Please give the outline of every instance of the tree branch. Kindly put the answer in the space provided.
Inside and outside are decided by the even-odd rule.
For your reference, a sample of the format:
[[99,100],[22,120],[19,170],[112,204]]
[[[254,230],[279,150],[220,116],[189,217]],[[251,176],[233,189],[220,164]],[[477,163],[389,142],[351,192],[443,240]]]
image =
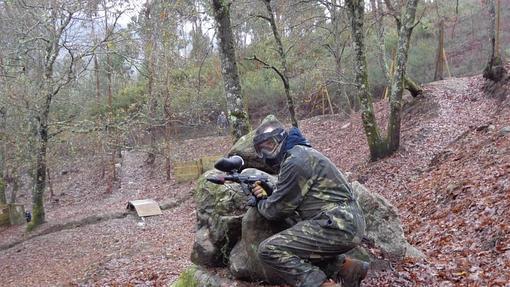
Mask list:
[[253,55],[250,59],[250,57],[245,58],[245,60],[247,60],[256,61],[260,63],[267,69],[271,69],[275,71],[284,82],[285,84],[286,80],[286,79],[282,72],[277,68],[274,66],[270,65],[262,60],[256,57],[256,55]]

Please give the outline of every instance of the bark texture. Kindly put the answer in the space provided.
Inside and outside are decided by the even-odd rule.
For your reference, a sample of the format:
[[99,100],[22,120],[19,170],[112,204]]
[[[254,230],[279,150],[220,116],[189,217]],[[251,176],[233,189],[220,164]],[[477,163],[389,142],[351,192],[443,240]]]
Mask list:
[[364,33],[363,27],[364,25],[364,0],[347,0],[346,3],[351,22],[352,33],[355,56],[355,66],[354,70],[355,76],[355,82],[358,87],[357,91],[357,95],[360,101],[362,120],[370,151],[371,160],[375,160],[384,156],[385,144],[380,135],[375,116],[372,97],[369,91],[368,81],[367,64],[365,52]]
[[250,128],[249,123],[248,114],[244,108],[243,99],[241,93],[241,88],[235,53],[234,41],[234,37],[231,26],[230,15],[230,7],[231,3],[225,0],[212,0],[212,6],[217,27],[219,50],[225,94],[226,98],[229,123],[231,127],[231,133],[234,139],[237,140],[249,132]]
[[402,108],[402,96],[404,88],[406,67],[407,63],[409,46],[411,34],[414,26],[416,11],[418,0],[408,0],[404,11],[400,19],[401,23],[399,33],[399,38],[396,57],[396,70],[392,81],[392,85],[390,97],[390,117],[388,125],[388,152],[391,153],[398,149],[400,142],[401,114]]

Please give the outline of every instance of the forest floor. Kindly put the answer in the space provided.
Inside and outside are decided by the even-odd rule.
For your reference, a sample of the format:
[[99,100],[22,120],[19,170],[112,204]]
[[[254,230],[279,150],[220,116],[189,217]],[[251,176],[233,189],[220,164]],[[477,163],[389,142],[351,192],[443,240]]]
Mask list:
[[[481,76],[454,78],[425,85],[425,94],[405,106],[400,149],[392,156],[376,162],[368,162],[368,150],[359,113],[346,119],[336,115],[315,117],[299,122],[303,132],[317,149],[329,157],[343,170],[351,173],[351,179],[360,181],[372,191],[382,195],[398,208],[408,241],[424,252],[427,258],[423,260],[394,261],[390,270],[369,273],[362,286],[510,286],[510,96],[503,101],[486,95]],[[183,270],[191,265],[190,256],[195,230],[195,205],[192,195],[194,182],[180,183],[166,179],[163,162],[158,159],[152,167],[144,163],[146,156],[143,152],[125,150],[121,161],[118,184],[112,193],[105,193],[107,183],[101,176],[101,160],[95,156],[60,165],[54,172],[54,196],[46,202],[47,222],[33,233],[25,233],[25,225],[0,229],[0,286],[135,286],[162,286],[175,281]],[[180,159],[196,159],[202,156],[225,154],[231,144],[227,137],[209,137],[180,142]],[[125,210],[128,200],[153,198],[163,206],[163,215],[141,219]],[[381,101],[375,105],[381,127],[387,123],[388,105]],[[30,195],[20,194],[20,201],[28,204]]]

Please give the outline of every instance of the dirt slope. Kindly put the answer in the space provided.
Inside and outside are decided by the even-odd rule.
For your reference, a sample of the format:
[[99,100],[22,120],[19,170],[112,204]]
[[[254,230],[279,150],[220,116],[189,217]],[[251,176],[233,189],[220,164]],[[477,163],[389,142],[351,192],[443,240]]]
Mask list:
[[[315,117],[300,122],[303,132],[317,149],[325,153],[342,169],[352,173],[352,177],[366,184],[370,189],[383,195],[399,208],[408,239],[428,256],[427,260],[416,262],[395,262],[393,270],[371,273],[363,286],[506,286],[510,280],[510,135],[503,135],[501,130],[510,124],[510,110],[508,100],[502,103],[483,94],[482,89],[483,80],[479,76],[436,82],[426,86],[424,96],[405,109],[402,130],[402,146],[396,154],[386,159],[373,163],[368,163],[368,149],[358,113],[346,120],[336,116]],[[163,216],[149,218],[143,223],[133,215],[55,232],[27,240],[11,248],[0,250],[0,281],[3,286],[104,285],[121,285],[160,286],[173,281],[183,269],[191,264],[189,260],[195,223],[194,204],[190,196],[194,183],[179,184],[165,179],[163,163],[158,161],[152,169],[143,163],[145,154],[137,152],[128,152],[123,156],[120,186],[114,193],[104,194],[105,183],[98,178],[98,159],[84,159],[74,164],[73,173],[58,174],[55,188],[58,200],[47,205],[49,223],[40,230],[71,221],[78,221],[91,215],[123,211],[128,200],[146,197],[154,198],[161,202],[174,199],[183,202],[179,206],[165,210]],[[219,137],[185,141],[176,159],[194,159],[206,154],[223,154],[229,147],[229,139]],[[0,246],[22,240],[22,226],[0,230]],[[377,103],[376,110],[383,127],[387,120],[387,103]]]

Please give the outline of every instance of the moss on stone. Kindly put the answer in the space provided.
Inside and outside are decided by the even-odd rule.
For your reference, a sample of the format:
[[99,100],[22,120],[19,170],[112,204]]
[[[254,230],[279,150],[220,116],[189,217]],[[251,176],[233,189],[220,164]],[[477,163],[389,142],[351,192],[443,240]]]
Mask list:
[[181,273],[177,281],[172,284],[171,287],[197,287],[199,286],[199,282],[195,279],[196,267],[193,266]]

